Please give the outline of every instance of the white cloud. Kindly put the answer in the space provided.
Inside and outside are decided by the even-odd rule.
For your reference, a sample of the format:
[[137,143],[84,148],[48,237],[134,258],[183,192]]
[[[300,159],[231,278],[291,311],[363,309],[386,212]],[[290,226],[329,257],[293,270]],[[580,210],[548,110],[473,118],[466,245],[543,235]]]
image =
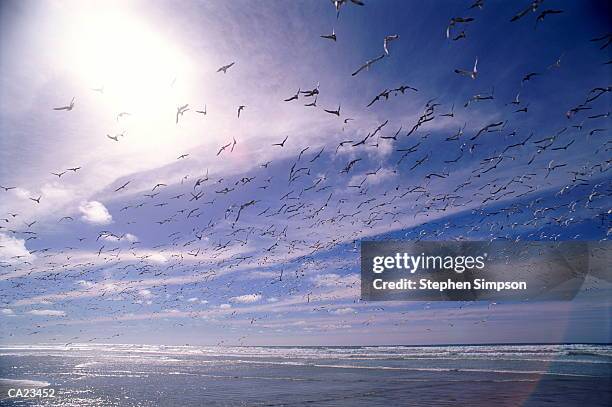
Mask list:
[[34,310],[27,312],[30,314],[38,316],[64,316],[67,314],[63,311],[45,309],[47,310]]
[[253,303],[258,301],[262,299],[262,296],[259,294],[246,294],[248,295],[243,295],[230,298],[231,303],[232,302],[241,303]]
[[333,314],[340,315],[344,315],[357,312],[355,310],[355,309],[348,307],[344,308],[340,308],[330,312]]
[[101,225],[108,224],[112,222],[112,217],[105,206],[101,203],[97,201],[92,201],[83,203],[79,207],[79,211],[84,215],[80,218],[84,221],[88,223]]
[[194,302],[198,301],[198,298],[197,297],[193,297],[188,299],[187,298],[187,302]]
[[42,195],[46,201],[54,203],[64,202],[71,197],[71,191],[58,183],[57,181],[52,183],[48,183],[42,186],[40,190],[40,195]]
[[271,303],[276,302],[280,301],[279,300],[279,299],[275,297],[271,297],[266,300]]
[[148,258],[148,260],[159,263],[163,263],[167,262],[167,258],[160,253],[152,253]]
[[[27,249],[25,245],[25,240],[16,238],[2,233],[0,233],[0,261],[5,261],[9,262],[17,260],[21,262],[25,260],[27,261],[32,259],[34,257]],[[19,257],[17,259],[14,257]]]
[[19,198],[23,199],[27,199],[35,194],[25,189],[18,187],[14,190],[14,192]]
[[368,178],[368,182],[371,184],[377,184],[387,180],[396,176],[397,175],[396,171],[391,168],[383,168],[379,170],[374,175],[370,175]]
[[138,291],[138,295],[144,298],[149,298],[154,297],[154,295],[150,290],[146,289],[143,289]]
[[227,309],[231,308],[231,305],[229,304],[222,304],[218,307],[221,309]]
[[133,242],[138,241],[138,237],[130,233],[126,233],[123,237],[123,239],[128,240],[126,241]]
[[5,309],[0,309],[0,313],[3,315],[10,316],[14,316],[14,311],[12,309],[8,308],[3,308]]

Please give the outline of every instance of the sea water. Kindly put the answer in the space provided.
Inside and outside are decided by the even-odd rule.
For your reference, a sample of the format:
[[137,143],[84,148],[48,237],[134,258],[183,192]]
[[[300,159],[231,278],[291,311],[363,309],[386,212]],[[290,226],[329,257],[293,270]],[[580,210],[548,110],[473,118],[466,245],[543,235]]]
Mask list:
[[[5,346],[0,349],[0,405],[5,406],[372,406],[574,406],[611,406],[612,345],[501,345],[333,347],[242,347],[170,346],[119,344],[71,344],[67,345]],[[7,389],[21,387],[54,389],[54,398],[8,398]]]

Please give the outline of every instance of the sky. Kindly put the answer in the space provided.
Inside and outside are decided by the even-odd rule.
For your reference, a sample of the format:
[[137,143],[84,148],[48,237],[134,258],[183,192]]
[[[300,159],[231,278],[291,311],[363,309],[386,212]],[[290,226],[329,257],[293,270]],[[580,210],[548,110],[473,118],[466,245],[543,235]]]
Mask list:
[[[133,2],[5,1],[0,4],[0,322],[0,343],[65,343],[86,342],[255,345],[340,345],[564,342],[610,342],[610,275],[589,275],[576,299],[566,302],[366,302],[360,300],[359,249],[361,240],[607,240],[610,235],[610,85],[611,73],[609,36],[612,14],[608,2],[547,1],[513,22],[509,21],[531,2],[486,1],[481,9],[469,1],[368,1],[362,6],[349,2],[336,9],[331,1]],[[456,16],[474,20],[453,26],[447,39],[447,25]],[[388,93],[369,105],[378,94],[405,85],[415,89]],[[367,61],[385,54],[383,58],[352,76]],[[383,38],[398,34],[384,54]],[[471,71],[478,59],[475,79],[455,71]],[[337,40],[321,38],[334,32]]]

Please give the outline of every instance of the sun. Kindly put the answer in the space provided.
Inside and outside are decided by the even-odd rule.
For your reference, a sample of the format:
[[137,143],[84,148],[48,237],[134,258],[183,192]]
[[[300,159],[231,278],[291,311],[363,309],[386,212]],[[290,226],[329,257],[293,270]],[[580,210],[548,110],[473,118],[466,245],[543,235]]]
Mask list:
[[163,37],[142,19],[125,9],[83,8],[72,14],[67,41],[67,55],[71,67],[82,81],[93,90],[103,93],[106,101],[116,109],[118,113],[123,111],[154,118],[163,112],[167,114],[176,108],[176,104],[181,97],[175,83],[178,77],[184,78],[187,65],[185,57],[169,39]]

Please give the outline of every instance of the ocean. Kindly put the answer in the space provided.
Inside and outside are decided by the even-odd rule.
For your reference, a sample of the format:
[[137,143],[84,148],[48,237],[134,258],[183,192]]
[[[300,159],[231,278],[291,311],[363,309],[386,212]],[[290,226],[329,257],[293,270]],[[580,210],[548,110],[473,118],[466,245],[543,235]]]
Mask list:
[[[612,406],[612,345],[481,345],[457,346],[290,347],[243,347],[71,344],[67,345],[5,346],[0,349],[0,406],[335,406],[575,406]],[[8,398],[8,388],[54,388],[55,398]]]

